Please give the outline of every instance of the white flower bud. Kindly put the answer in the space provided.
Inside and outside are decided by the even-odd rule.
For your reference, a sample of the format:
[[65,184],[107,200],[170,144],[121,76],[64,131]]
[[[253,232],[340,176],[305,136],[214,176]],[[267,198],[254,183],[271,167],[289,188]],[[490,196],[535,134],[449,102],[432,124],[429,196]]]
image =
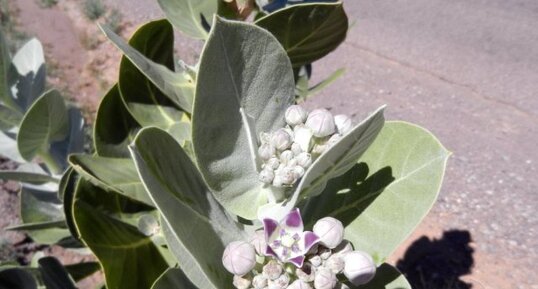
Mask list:
[[269,168],[273,170],[275,170],[279,167],[280,163],[279,159],[275,157],[271,157],[267,162],[266,161],[265,168]]
[[275,148],[270,144],[268,143],[264,143],[259,147],[258,152],[259,156],[264,160],[267,160],[274,156],[276,152]]
[[297,161],[297,165],[298,165],[306,169],[307,168],[312,164],[312,158],[310,154],[305,152],[303,152],[296,156],[295,158]]
[[302,150],[300,145],[298,143],[294,142],[294,144],[293,142],[290,149],[294,154],[294,156],[296,156],[303,152],[303,150]]
[[332,254],[327,260],[325,265],[328,269],[332,270],[333,273],[337,274],[342,272],[344,268],[344,260],[342,256],[337,254]]
[[283,169],[278,171],[278,175],[282,181],[282,185],[293,185],[296,181],[295,172],[293,167],[284,167]]
[[316,109],[309,114],[307,119],[305,125],[311,129],[314,136],[319,137],[325,137],[335,133],[336,129],[333,116],[328,110],[324,109]]
[[260,140],[262,144],[266,143],[270,143],[271,134],[264,132],[263,131],[260,135]]
[[286,150],[287,149],[291,146],[292,142],[292,140],[290,134],[284,129],[282,128],[272,133],[271,138],[271,143],[277,150],[282,151]]
[[259,230],[254,233],[251,237],[249,241],[249,243],[253,245],[257,254],[261,256],[263,256],[267,245],[265,239],[265,234],[263,230]]
[[375,275],[376,267],[371,256],[365,252],[359,251],[354,251],[346,254],[344,258],[344,273],[350,282],[357,286],[365,284],[369,282]]
[[264,183],[266,184],[270,184],[273,182],[275,175],[273,170],[269,168],[264,168],[259,174],[259,180]]
[[330,217],[326,217],[319,220],[314,224],[313,231],[320,239],[320,243],[327,247],[331,249],[335,248],[341,243],[343,239],[344,229],[343,224],[338,220],[334,218]]
[[308,116],[308,112],[305,109],[298,105],[293,105],[289,107],[288,108],[285,113],[285,117],[286,123],[290,125],[290,126],[294,126],[299,124],[304,123]]
[[319,251],[318,249],[318,254],[321,258],[322,260],[326,260],[330,257],[332,253],[331,250],[325,247],[320,246]]
[[265,276],[261,275],[257,275],[253,278],[252,282],[252,286],[256,289],[262,289],[266,287],[267,285],[267,279]]
[[311,285],[306,282],[305,282],[301,280],[297,280],[288,286],[288,289],[312,289]]
[[293,159],[294,157],[294,155],[292,151],[290,150],[284,150],[280,155],[280,160],[281,164],[287,165],[289,161]]
[[312,149],[312,154],[320,155],[327,150],[329,146],[326,144],[315,144]]
[[300,147],[302,151],[308,152],[313,142],[313,135],[312,130],[304,125],[299,125],[294,128],[294,142],[298,144],[299,144]]
[[329,147],[332,146],[338,142],[342,137],[341,135],[337,134],[333,134],[327,141],[326,143]]
[[276,187],[282,187],[283,183],[283,181],[282,177],[277,174],[276,174],[274,179],[272,185]]
[[235,275],[233,278],[233,285],[238,289],[248,289],[251,283],[251,280],[248,280],[250,279]]
[[315,255],[311,257],[310,258],[309,260],[312,265],[312,266],[317,267],[318,267],[322,264],[322,260],[320,256],[316,255]]
[[336,126],[337,130],[339,134],[344,135],[350,131],[353,127],[352,119],[345,115],[341,114],[340,115],[336,115],[334,118],[334,122]]
[[241,276],[246,274],[254,268],[256,261],[256,255],[254,247],[250,244],[246,242],[242,241],[234,241],[227,245],[224,252],[222,259],[223,264],[226,269],[232,274]]
[[290,280],[289,276],[287,274],[283,274],[274,280],[269,280],[269,286],[274,285],[275,285],[279,288],[287,288],[288,285]]
[[294,166],[293,169],[294,170],[295,178],[296,180],[301,178],[305,173],[305,169],[303,167],[299,166]]
[[315,269],[310,264],[306,263],[304,263],[302,268],[297,268],[295,273],[298,279],[304,282],[313,282],[315,278]]
[[337,280],[336,275],[330,270],[326,268],[319,268],[316,273],[315,279],[314,282],[314,288],[319,289],[332,289],[335,287]]
[[275,260],[271,260],[264,266],[262,270],[263,276],[270,280],[274,280],[281,276],[282,275],[283,269],[281,265],[276,261]]

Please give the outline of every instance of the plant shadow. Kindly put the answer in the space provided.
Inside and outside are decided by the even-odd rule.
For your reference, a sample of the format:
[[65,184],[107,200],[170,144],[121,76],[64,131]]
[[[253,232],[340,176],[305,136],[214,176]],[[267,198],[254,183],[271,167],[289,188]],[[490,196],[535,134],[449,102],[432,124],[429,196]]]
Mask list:
[[473,252],[475,251],[470,247],[471,237],[469,231],[463,230],[450,230],[444,232],[440,239],[428,239],[425,235],[414,242],[407,250],[403,258],[397,262],[397,267],[406,277],[414,289],[471,289],[472,285],[461,280],[460,277],[470,273],[474,263]]
[[395,180],[392,174],[392,168],[388,166],[380,169],[371,175],[367,163],[358,163],[344,174],[329,181],[321,194],[308,200],[303,206],[302,211],[307,213],[304,214],[306,227],[310,228],[316,220],[320,219],[327,216],[331,216],[341,221],[345,227],[348,225],[360,215],[380,194],[387,186]]

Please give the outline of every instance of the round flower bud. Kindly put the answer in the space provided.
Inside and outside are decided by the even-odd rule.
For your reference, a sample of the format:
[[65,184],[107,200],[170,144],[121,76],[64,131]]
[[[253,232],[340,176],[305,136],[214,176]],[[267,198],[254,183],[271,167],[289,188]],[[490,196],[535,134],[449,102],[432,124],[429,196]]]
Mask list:
[[334,118],[334,122],[336,126],[337,130],[339,134],[344,135],[350,131],[353,127],[352,119],[345,115],[341,114],[340,115],[336,115]]
[[264,183],[267,184],[271,184],[273,181],[275,176],[273,170],[269,168],[264,168],[259,174],[259,180]]
[[238,289],[248,289],[251,283],[251,280],[248,280],[250,279],[235,275],[233,278],[233,285]]
[[290,125],[290,126],[294,126],[305,122],[306,118],[307,120],[308,113],[305,109],[298,105],[293,105],[289,107],[288,108],[285,113],[285,117],[286,123]]
[[324,109],[316,109],[309,114],[307,119],[305,125],[311,129],[314,136],[319,137],[325,137],[335,133],[336,129],[333,116],[328,110]]
[[370,255],[364,252],[360,251],[354,251],[346,254],[344,258],[344,273],[350,282],[357,286],[365,284],[369,282],[375,275],[376,267]]
[[294,142],[298,144],[299,144],[300,147],[302,151],[308,152],[313,142],[313,135],[312,130],[304,125],[297,125],[294,129]]
[[263,256],[267,245],[265,239],[265,234],[263,230],[259,230],[254,233],[251,237],[249,241],[250,244],[254,247],[257,254],[261,256]]
[[266,287],[267,285],[267,279],[265,276],[261,275],[257,275],[253,278],[252,282],[252,286],[256,289],[262,289]]
[[289,289],[312,289],[311,285],[306,282],[305,282],[301,280],[296,280],[287,287]]
[[303,152],[296,156],[295,158],[297,161],[297,165],[298,165],[306,169],[307,168],[312,164],[312,158],[310,154],[305,152]]
[[331,255],[331,250],[325,247],[321,246],[320,247],[317,254],[323,259],[321,260],[327,260]]
[[344,268],[344,261],[342,256],[341,255],[333,254],[327,260],[325,265],[328,269],[332,270],[333,273],[337,274],[342,272]]
[[294,157],[294,155],[292,151],[290,150],[284,150],[280,155],[280,160],[281,164],[287,165],[289,161],[293,159]]
[[302,177],[305,173],[305,169],[303,167],[299,166],[294,166],[293,168],[295,176],[295,179],[298,179]]
[[303,267],[299,268],[296,269],[295,273],[298,279],[304,282],[313,282],[315,278],[315,269],[309,263],[305,263],[304,262]]
[[264,160],[268,160],[275,155],[276,151],[274,147],[270,144],[268,143],[264,143],[259,147],[258,152],[259,156]]
[[293,185],[296,181],[297,180],[295,174],[294,168],[292,167],[286,167],[279,171],[278,170],[278,175],[281,179],[282,181],[282,185]]
[[316,255],[315,255],[313,256],[309,259],[309,260],[312,265],[312,266],[317,267],[318,267],[322,264],[322,260],[320,256]]
[[330,270],[326,268],[319,268],[316,273],[315,279],[314,282],[314,288],[317,289],[332,289],[335,287],[337,280],[336,275]]
[[263,131],[260,135],[260,140],[262,144],[267,143],[269,143],[270,142],[271,134],[264,132]]
[[241,276],[246,274],[254,268],[256,261],[256,255],[254,247],[250,244],[246,242],[242,241],[235,241],[228,244],[225,249],[222,259],[223,264],[226,269],[232,274]]
[[275,170],[279,167],[280,163],[279,159],[275,157],[271,157],[267,162],[266,161],[265,168],[269,168],[273,170]]
[[326,217],[319,220],[314,224],[313,231],[320,239],[320,243],[327,247],[331,249],[335,248],[341,243],[343,239],[344,229],[343,224],[338,220],[334,218],[330,217]]
[[292,142],[292,140],[290,134],[284,129],[280,129],[271,134],[271,143],[277,150],[282,151],[286,150],[287,149],[291,146]]
[[272,185],[276,187],[282,187],[283,183],[282,177],[277,174],[274,179]]
[[278,288],[287,288],[288,285],[290,280],[289,276],[287,274],[283,274],[274,280],[270,280],[269,282],[269,286],[274,285],[278,286]]
[[338,134],[335,134],[333,135],[328,139],[326,143],[329,147],[334,145],[335,144],[342,138],[342,136]]
[[303,150],[302,150],[300,145],[298,143],[294,142],[294,144],[293,142],[290,149],[294,154],[296,156],[303,152]]
[[320,155],[328,149],[329,145],[325,144],[315,144],[312,149],[312,154]]
[[278,278],[282,275],[283,269],[281,265],[276,261],[275,260],[271,260],[263,267],[262,272],[263,276],[268,279],[270,280],[274,280]]

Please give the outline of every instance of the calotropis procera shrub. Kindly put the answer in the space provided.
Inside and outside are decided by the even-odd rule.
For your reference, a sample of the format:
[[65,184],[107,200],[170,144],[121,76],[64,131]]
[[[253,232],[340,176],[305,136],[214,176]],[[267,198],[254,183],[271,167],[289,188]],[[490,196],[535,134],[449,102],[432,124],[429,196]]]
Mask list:
[[[184,121],[189,124],[190,132],[185,136],[165,126],[140,128],[140,122],[132,119],[117,131],[126,132],[117,138],[99,138],[102,143],[97,156],[73,155],[71,162],[82,177],[74,197],[72,219],[81,238],[97,256],[103,267],[108,288],[219,288],[279,286],[270,288],[328,288],[332,286],[370,288],[410,288],[405,279],[392,266],[382,263],[428,212],[438,193],[448,153],[430,133],[414,125],[402,122],[385,122],[380,108],[355,125],[343,116],[335,117],[323,110],[307,112],[294,107],[295,87],[292,65],[286,52],[273,35],[254,25],[216,18],[197,67],[193,105]],[[276,186],[260,180],[260,174],[268,164],[259,147],[269,142],[278,147],[292,146],[297,136],[288,132],[297,126],[304,128],[304,134],[313,134],[306,150],[312,156],[304,174],[287,186]],[[103,99],[98,116],[107,119],[106,111],[124,104],[121,83]],[[336,131],[340,138],[315,154],[312,150],[315,144],[325,145]],[[136,136],[129,149],[132,159],[125,158],[124,148],[135,132]],[[276,133],[273,141],[269,136],[284,129],[290,135],[289,144],[286,136]],[[322,121],[307,121],[310,115]],[[143,43],[131,40],[134,47]],[[126,118],[134,115],[125,110]]]

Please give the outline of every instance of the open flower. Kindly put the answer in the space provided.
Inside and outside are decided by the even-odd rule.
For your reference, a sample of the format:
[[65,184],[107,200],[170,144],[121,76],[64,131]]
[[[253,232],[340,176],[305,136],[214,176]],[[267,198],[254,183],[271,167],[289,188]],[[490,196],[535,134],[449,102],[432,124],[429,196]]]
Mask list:
[[319,241],[319,237],[312,232],[308,231],[303,231],[304,228],[302,219],[300,214],[299,209],[295,208],[288,213],[280,222],[270,218],[263,219],[265,237],[267,245],[265,254],[274,256],[283,262],[289,262],[300,268],[303,264],[305,256],[313,245]]

